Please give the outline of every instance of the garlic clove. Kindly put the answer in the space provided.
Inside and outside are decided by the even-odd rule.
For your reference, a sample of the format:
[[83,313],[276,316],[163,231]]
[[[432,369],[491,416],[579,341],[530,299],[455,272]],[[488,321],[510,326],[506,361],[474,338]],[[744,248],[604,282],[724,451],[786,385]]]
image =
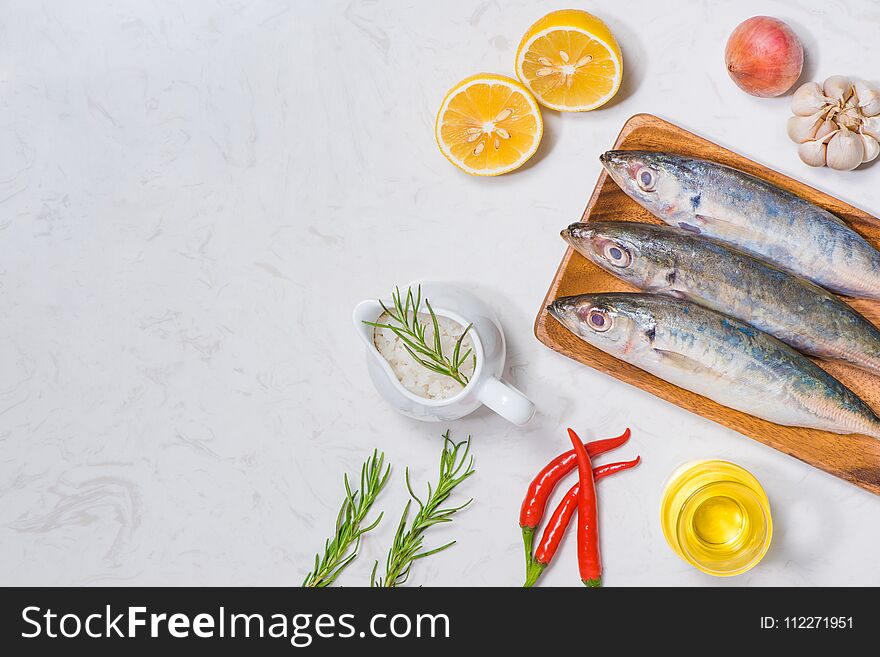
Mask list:
[[880,90],[863,80],[856,80],[854,84],[854,88],[858,101],[858,106],[862,114],[867,117],[871,117],[880,114]]
[[853,83],[851,79],[845,76],[837,75],[827,78],[823,84],[823,88],[824,94],[833,100],[838,100],[845,102],[852,94],[852,89]]
[[798,147],[798,154],[801,160],[806,164],[813,167],[823,167],[826,163],[826,144],[820,140],[815,140],[802,143]]
[[839,129],[839,127],[835,121],[829,118],[824,120],[819,126],[815,134],[815,139],[823,139],[823,138]]
[[863,117],[860,131],[872,137],[876,140],[880,141],[880,116],[876,116],[872,117]]
[[826,164],[831,168],[843,171],[848,171],[857,167],[863,160],[865,153],[861,137],[856,133],[842,126],[840,130],[833,135],[829,141],[826,150]]
[[874,137],[860,132],[858,135],[862,140],[865,153],[862,162],[869,162],[876,158],[880,153],[880,144]]
[[796,143],[802,143],[814,139],[816,132],[822,121],[818,112],[808,116],[793,116],[788,119],[786,127],[788,136]]
[[826,163],[826,154],[827,148],[826,143],[833,134],[836,134],[837,130],[820,139],[809,141],[802,143],[798,146],[798,154],[800,158],[805,164],[815,167],[823,167]]
[[825,96],[822,89],[818,83],[814,82],[807,82],[800,86],[793,95],[791,105],[792,112],[796,115],[801,116],[809,116],[824,109],[831,100]]

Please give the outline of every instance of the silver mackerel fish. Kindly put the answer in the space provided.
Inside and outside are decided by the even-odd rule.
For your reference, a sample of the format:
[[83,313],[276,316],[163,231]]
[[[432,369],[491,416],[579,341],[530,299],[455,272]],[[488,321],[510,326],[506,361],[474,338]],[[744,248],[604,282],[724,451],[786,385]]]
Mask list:
[[641,290],[663,294],[695,302],[746,322],[809,355],[848,362],[880,375],[880,330],[853,308],[826,290],[802,278],[790,274],[717,241],[664,225],[629,222],[589,222],[573,224],[561,232],[563,238],[581,254],[604,269]]
[[621,189],[665,223],[729,243],[746,252],[768,260],[783,269],[808,279],[829,290],[855,297],[880,299],[880,252],[836,216],[805,200],[752,175],[714,162],[667,153],[643,151],[609,151],[600,156],[600,161]]
[[866,403],[840,382],[804,356],[775,338],[744,323],[693,303],[661,295],[638,293],[602,293],[559,298],[548,307],[549,313],[585,342],[673,384],[709,398],[723,405],[781,425],[812,428],[843,434],[858,433],[880,439],[880,420]]

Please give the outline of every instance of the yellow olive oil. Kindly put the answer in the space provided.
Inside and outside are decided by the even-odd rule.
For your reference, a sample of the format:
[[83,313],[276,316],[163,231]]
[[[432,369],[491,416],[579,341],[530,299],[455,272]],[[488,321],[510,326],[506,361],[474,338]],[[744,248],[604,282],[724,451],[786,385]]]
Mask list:
[[673,473],[666,487],[661,504],[661,523],[665,538],[674,551],[683,559],[705,573],[717,576],[730,576],[740,574],[752,568],[761,560],[768,549],[772,538],[772,520],[767,496],[756,478],[738,465],[723,460],[705,460],[684,465]]

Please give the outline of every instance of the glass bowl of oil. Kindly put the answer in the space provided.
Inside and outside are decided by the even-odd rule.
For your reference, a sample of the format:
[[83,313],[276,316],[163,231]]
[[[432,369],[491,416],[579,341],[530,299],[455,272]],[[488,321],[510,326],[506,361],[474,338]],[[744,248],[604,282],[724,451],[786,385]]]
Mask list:
[[669,478],[661,504],[661,525],[667,542],[680,557],[703,572],[717,576],[731,576],[743,573],[757,565],[769,549],[772,536],[772,521],[768,499],[758,480],[742,467],[724,460],[704,460],[683,465]]

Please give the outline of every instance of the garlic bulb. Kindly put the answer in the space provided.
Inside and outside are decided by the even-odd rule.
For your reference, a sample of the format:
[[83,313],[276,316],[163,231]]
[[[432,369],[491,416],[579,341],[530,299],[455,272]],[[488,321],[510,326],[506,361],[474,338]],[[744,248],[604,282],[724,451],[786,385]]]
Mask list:
[[860,132],[859,135],[862,140],[865,153],[863,158],[863,162],[869,162],[876,158],[880,153],[880,144],[874,137]]
[[833,100],[838,100],[844,103],[852,94],[852,79],[839,75],[835,75],[826,79],[823,85],[824,94]]
[[787,126],[787,133],[791,140],[797,143],[802,143],[814,139],[817,131],[822,122],[820,111],[808,116],[793,116],[788,119]]
[[839,170],[852,170],[861,164],[877,158],[880,151],[880,90],[864,81],[837,75],[826,79],[822,85],[814,82],[805,83],[796,90],[791,105],[794,116],[789,118],[786,127],[788,137],[799,144],[798,151],[799,158],[810,166],[826,166]]
[[855,94],[858,100],[858,108],[865,117],[872,117],[880,114],[880,91],[863,80],[856,80],[854,84]]
[[814,82],[807,82],[799,87],[793,95],[791,105],[792,112],[798,116],[809,116],[824,109],[830,100],[824,94],[822,89],[818,83]]
[[826,164],[831,168],[843,171],[849,171],[861,164],[865,156],[864,146],[859,135],[842,126],[839,131],[832,136],[827,145],[826,152]]

